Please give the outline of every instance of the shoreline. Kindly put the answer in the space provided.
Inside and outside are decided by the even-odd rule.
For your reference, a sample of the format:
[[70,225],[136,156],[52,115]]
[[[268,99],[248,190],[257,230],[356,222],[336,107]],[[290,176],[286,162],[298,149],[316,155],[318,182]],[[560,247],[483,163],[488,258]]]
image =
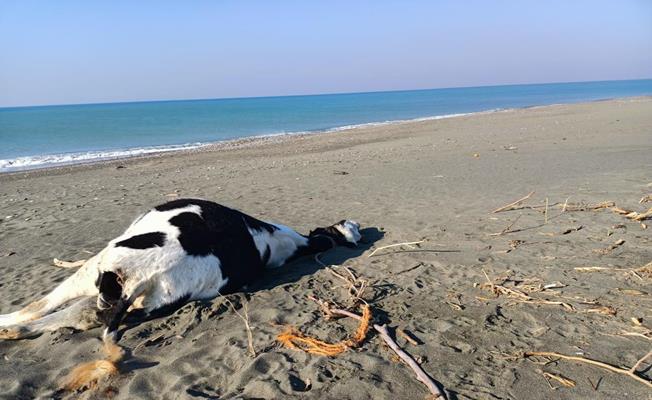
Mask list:
[[130,154],[84,159],[81,158],[77,161],[69,161],[34,164],[34,166],[8,167],[8,170],[0,170],[0,175],[5,174],[38,171],[66,167],[72,167],[80,165],[92,165],[98,163],[104,163],[123,160],[139,159],[200,151],[216,151],[244,145],[253,145],[267,143],[271,141],[279,141],[299,137],[352,131],[367,128],[445,119],[511,110],[509,109],[495,109],[490,110],[466,113],[459,113],[422,117],[411,119],[400,119],[340,126],[326,129],[280,133],[263,134],[203,143],[173,144],[167,144],[145,147],[128,149],[100,150],[84,152],[55,154],[48,155],[23,156],[12,159],[0,161],[10,161],[49,157],[81,157],[94,153],[132,153]]
[[[61,158],[80,157],[76,161],[49,162],[17,167],[10,167],[0,168],[0,176],[43,171],[98,165],[129,160],[135,160],[182,154],[191,154],[198,151],[218,151],[244,145],[259,145],[273,141],[284,141],[299,137],[329,134],[340,132],[347,132],[370,128],[403,124],[407,124],[493,113],[577,104],[586,104],[609,101],[634,101],[638,99],[648,99],[652,96],[632,96],[628,97],[607,98],[585,101],[536,105],[520,107],[497,109],[491,109],[465,113],[456,113],[421,117],[410,119],[402,119],[370,122],[309,131],[264,134],[204,143],[166,144],[127,149],[101,150],[82,152],[45,155],[22,156],[12,159],[0,160],[7,162],[23,160],[57,157]],[[113,156],[86,158],[82,158],[93,153],[128,153]]]
[[[629,377],[570,362],[539,364],[515,355],[550,351],[581,356],[628,368],[649,351],[652,315],[651,276],[640,269],[652,261],[652,229],[612,210],[586,207],[608,201],[623,209],[645,214],[652,203],[638,203],[652,192],[652,96],[637,100],[617,100],[519,109],[431,121],[413,122],[267,141],[255,140],[215,151],[203,150],[0,175],[0,314],[12,313],[47,294],[75,271],[53,267],[52,259],[76,261],[98,253],[148,208],[179,198],[205,198],[269,222],[281,223],[303,233],[349,218],[360,223],[363,237],[357,248],[337,247],[320,255],[323,264],[348,268],[369,284],[363,298],[372,306],[375,322],[406,330],[420,340],[416,346],[397,336],[398,344],[415,358],[426,372],[462,400],[500,398],[544,400],[555,394],[570,400],[588,399],[646,398],[648,388]],[[153,390],[179,397],[195,392],[211,398],[286,398],[366,400],[370,398],[419,399],[428,393],[407,367],[395,363],[381,341],[371,334],[358,349],[332,357],[321,357],[279,347],[275,338],[288,324],[321,340],[340,341],[356,329],[354,320],[324,320],[309,296],[344,305],[348,291],[339,279],[309,256],[266,272],[243,293],[228,295],[233,304],[247,307],[255,358],[250,356],[244,322],[219,298],[190,302],[170,315],[122,327],[120,345],[132,350],[141,367],[128,370],[109,382],[115,399],[149,399]],[[61,393],[57,382],[80,362],[97,359],[102,328],[79,332],[64,328],[26,340],[0,341],[1,383],[6,398],[78,398],[80,393]],[[541,371],[577,382],[575,386],[551,389]],[[534,192],[519,209],[492,214],[492,211]],[[532,302],[497,291],[487,281],[532,297]],[[417,247],[386,246],[421,241]],[[638,374],[652,377],[641,365]],[[586,272],[587,267],[606,269]],[[624,270],[642,271],[637,276]]]

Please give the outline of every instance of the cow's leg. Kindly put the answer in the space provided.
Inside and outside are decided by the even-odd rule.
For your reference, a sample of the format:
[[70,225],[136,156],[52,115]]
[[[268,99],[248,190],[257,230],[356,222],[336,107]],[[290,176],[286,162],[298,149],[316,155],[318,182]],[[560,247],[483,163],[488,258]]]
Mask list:
[[90,259],[78,270],[64,281],[51,292],[40,300],[35,301],[18,311],[8,314],[0,315],[0,327],[15,325],[34,320],[46,315],[55,309],[71,300],[84,296],[92,296],[97,294],[98,290],[95,284],[98,274],[98,266],[102,252]]
[[4,328],[0,328],[0,339],[19,339],[36,336],[44,332],[51,331],[66,327],[84,331],[99,326],[100,322],[97,316],[97,310],[95,306],[96,301],[94,297],[86,297],[75,302],[69,306],[61,310],[49,314],[41,318],[20,324]]

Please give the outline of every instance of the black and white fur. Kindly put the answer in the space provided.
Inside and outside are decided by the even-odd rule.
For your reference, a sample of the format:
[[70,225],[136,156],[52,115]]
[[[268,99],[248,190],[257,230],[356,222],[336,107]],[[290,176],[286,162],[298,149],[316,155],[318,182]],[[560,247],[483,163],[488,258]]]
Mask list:
[[[103,336],[115,337],[119,324],[129,309],[141,309],[145,314],[176,307],[193,300],[206,299],[233,292],[259,279],[265,268],[274,268],[300,256],[322,252],[338,245],[355,246],[360,239],[359,224],[353,221],[345,220],[328,227],[315,229],[306,237],[283,225],[264,222],[238,211],[213,202],[197,199],[179,199],[155,207],[136,219],[122,235],[113,240],[100,252],[85,262],[81,268],[42,299],[32,303],[22,310],[0,316],[0,338],[17,339],[66,326],[83,330],[102,324],[106,326]],[[58,311],[52,312],[76,299],[77,301]]]

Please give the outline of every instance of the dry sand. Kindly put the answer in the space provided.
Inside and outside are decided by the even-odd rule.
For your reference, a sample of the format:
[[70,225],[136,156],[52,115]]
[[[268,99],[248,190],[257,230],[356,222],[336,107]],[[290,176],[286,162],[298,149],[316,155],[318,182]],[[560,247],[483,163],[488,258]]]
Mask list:
[[[354,250],[341,248],[322,255],[325,263],[346,265],[373,283],[367,299],[374,308],[376,321],[409,329],[423,343],[416,346],[397,339],[455,397],[461,399],[651,399],[650,388],[628,377],[568,361],[545,363],[517,357],[524,351],[554,351],[593,358],[629,368],[652,347],[649,330],[652,326],[652,278],[620,271],[580,272],[573,268],[589,266],[635,268],[652,261],[650,242],[652,230],[607,210],[562,213],[557,203],[614,201],[621,207],[644,212],[651,204],[638,204],[639,199],[652,191],[652,98],[637,98],[571,105],[558,105],[267,141],[224,149],[0,176],[0,313],[10,312],[45,294],[72,272],[50,266],[54,257],[73,260],[87,257],[121,232],[137,214],[158,203],[177,197],[201,197],[227,204],[264,219],[285,223],[303,232],[345,218],[357,219],[366,229],[366,243]],[[278,347],[274,338],[288,323],[322,339],[339,340],[355,329],[355,321],[325,321],[308,295],[335,300],[346,299],[340,281],[309,258],[268,274],[243,297],[229,296],[237,305],[248,301],[256,358],[249,357],[243,322],[219,299],[188,304],[170,316],[127,328],[120,344],[135,350],[122,375],[111,382],[113,399],[252,398],[423,399],[428,391],[373,333],[360,348],[328,359]],[[78,333],[65,329],[29,340],[0,342],[0,390],[3,398],[78,397],[56,391],[58,381],[76,364],[100,356],[100,329]],[[533,298],[568,302],[573,310],[557,305],[519,303],[504,295],[497,297],[479,285],[486,283],[488,278],[511,277],[504,285],[530,293]],[[492,210],[534,191],[528,206],[550,204],[547,219],[540,208],[490,214]],[[373,249],[388,244],[426,239],[417,249],[395,248],[367,257]],[[567,389],[552,379],[548,385],[542,371],[572,379],[577,385]],[[536,291],[537,287],[558,282],[564,287]],[[601,306],[613,308],[615,316],[596,312]],[[622,239],[625,243],[610,251],[599,251]],[[512,224],[513,233],[491,236]],[[650,360],[639,368],[650,378]],[[642,318],[643,327],[635,325],[630,318]]]

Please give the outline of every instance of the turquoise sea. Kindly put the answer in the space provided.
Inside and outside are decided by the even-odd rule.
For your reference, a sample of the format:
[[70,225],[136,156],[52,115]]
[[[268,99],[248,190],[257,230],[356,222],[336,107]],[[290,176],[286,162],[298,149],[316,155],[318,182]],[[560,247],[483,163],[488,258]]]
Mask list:
[[652,95],[652,79],[641,80],[517,85],[361,93],[204,100],[168,101],[0,108],[0,172],[43,167],[191,148],[222,141],[255,136],[327,131],[352,128],[362,125],[425,118],[443,117],[476,112],[562,103],[570,103],[631,96]]

